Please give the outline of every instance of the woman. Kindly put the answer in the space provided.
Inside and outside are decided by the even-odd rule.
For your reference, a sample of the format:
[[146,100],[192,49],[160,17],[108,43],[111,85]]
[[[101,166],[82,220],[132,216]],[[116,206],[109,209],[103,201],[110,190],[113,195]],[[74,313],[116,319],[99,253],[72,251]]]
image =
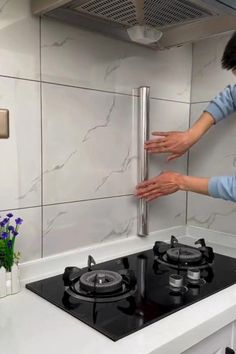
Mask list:
[[[181,156],[203,136],[213,125],[226,118],[231,114],[236,111],[236,85],[230,85],[223,90],[220,94],[213,99],[196,123],[188,130],[184,132],[154,132],[153,135],[158,137],[150,140],[145,143],[145,148],[150,154],[169,153],[167,160],[169,161],[177,158]],[[171,171],[161,172],[160,175],[149,180],[141,183],[136,188],[135,195],[139,198],[145,198],[148,202],[159,197],[174,193],[180,190],[193,192],[211,196],[215,198],[220,198],[236,202],[236,176],[218,176],[210,178],[202,178],[184,175]],[[228,70],[232,70],[233,74],[236,75],[236,31],[227,44],[222,59],[222,67]]]

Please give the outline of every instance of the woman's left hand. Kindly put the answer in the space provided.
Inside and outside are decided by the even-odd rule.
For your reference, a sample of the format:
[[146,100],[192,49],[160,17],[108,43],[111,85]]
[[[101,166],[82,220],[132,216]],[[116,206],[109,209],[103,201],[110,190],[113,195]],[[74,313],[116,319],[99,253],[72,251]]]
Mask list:
[[139,198],[144,198],[148,201],[150,201],[160,197],[174,193],[180,190],[181,180],[182,175],[178,173],[170,171],[167,171],[163,172],[159,175],[147,181],[145,181],[141,183],[136,186],[136,190],[134,194]]

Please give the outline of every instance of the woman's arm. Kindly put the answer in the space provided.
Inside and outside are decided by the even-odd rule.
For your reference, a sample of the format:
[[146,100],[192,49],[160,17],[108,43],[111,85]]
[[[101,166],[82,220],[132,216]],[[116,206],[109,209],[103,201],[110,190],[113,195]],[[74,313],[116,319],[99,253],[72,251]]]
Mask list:
[[210,102],[205,111],[212,115],[214,119],[215,123],[217,123],[221,120],[227,117],[231,114],[236,111],[236,85],[229,85]]
[[225,118],[231,114],[236,111],[236,85],[232,85],[227,87],[217,96],[211,102],[207,107],[201,116],[194,124],[191,128],[185,131],[181,132],[176,131],[164,132],[155,132],[151,134],[156,138],[147,141],[145,145],[145,149],[150,153],[168,153],[170,154],[167,159],[169,161],[177,158],[181,156],[205,134],[213,124],[214,124]]
[[220,198],[225,200],[229,200],[235,202],[236,202],[236,177],[235,175],[233,176],[222,176],[214,177],[210,178],[208,186],[209,193],[212,197],[216,198]]
[[192,192],[205,195],[211,196],[215,198],[219,198],[231,201],[236,202],[236,176],[223,176],[208,178],[203,178],[191,176],[183,175],[172,171],[168,171],[160,174],[160,175],[149,180],[141,183],[136,187],[135,195],[140,198],[144,198],[150,201],[162,196],[168,195],[176,192],[180,190]]

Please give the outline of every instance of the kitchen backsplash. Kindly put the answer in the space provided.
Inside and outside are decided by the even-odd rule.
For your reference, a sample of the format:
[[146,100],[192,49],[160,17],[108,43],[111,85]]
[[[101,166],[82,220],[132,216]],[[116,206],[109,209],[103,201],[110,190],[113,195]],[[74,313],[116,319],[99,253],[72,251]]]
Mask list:
[[[132,195],[137,179],[137,153],[136,149],[137,131],[137,98],[133,96],[133,89],[143,85],[151,86],[151,130],[187,129],[189,122],[190,95],[192,60],[192,45],[159,52],[112,39],[52,20],[31,17],[29,0],[0,1],[0,20],[1,24],[0,41],[0,107],[10,109],[10,140],[0,140],[1,158],[0,208],[2,217],[8,209],[24,219],[17,245],[22,253],[22,262],[35,259],[94,243],[110,241],[136,233],[137,202]],[[186,193],[178,193],[174,196],[153,202],[150,209],[150,231],[186,223]],[[151,177],[165,169],[174,169],[187,173],[187,158],[167,164],[163,156],[151,159]]]
[[[193,75],[192,86],[191,109],[191,125],[198,118],[210,100],[214,97],[228,85],[235,83],[235,78],[232,73],[221,69],[221,58],[226,44],[230,37],[230,33],[210,39],[204,40],[193,45]],[[191,150],[189,160],[189,174],[195,176],[206,177],[235,174],[236,164],[235,144],[236,128],[235,120],[236,114],[212,127],[208,133]],[[187,213],[188,217],[188,224],[205,228],[226,232],[232,234],[236,234],[235,226],[236,208],[235,203],[230,202],[189,193]]]

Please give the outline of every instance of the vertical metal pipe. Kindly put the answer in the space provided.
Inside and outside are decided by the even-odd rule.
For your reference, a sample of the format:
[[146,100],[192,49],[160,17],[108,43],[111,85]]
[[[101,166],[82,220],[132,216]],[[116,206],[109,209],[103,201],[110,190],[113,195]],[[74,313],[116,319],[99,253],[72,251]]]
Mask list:
[[[144,148],[144,142],[148,139],[149,135],[149,103],[150,87],[140,87],[138,94],[139,98],[138,109],[138,183],[139,183],[148,179],[148,155]],[[148,236],[148,204],[144,199],[140,199],[138,207],[138,228],[137,232],[138,236]]]

